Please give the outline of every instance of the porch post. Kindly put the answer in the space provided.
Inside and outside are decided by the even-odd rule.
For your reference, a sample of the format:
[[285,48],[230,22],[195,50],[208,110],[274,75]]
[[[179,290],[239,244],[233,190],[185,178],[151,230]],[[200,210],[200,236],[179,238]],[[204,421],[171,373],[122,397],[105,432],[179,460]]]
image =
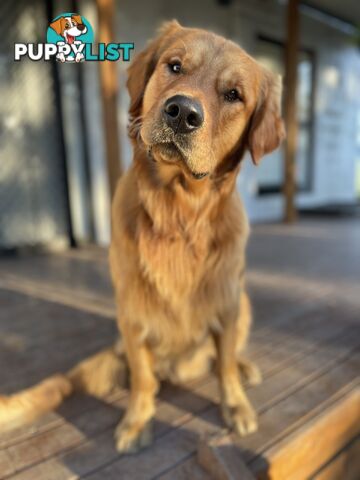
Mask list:
[[286,82],[285,91],[285,109],[284,114],[287,133],[287,139],[285,145],[284,186],[283,184],[284,202],[284,222],[291,223],[296,220],[297,214],[295,205],[296,185],[296,160],[297,138],[297,112],[296,105],[297,73],[299,38],[299,0],[289,0],[287,10],[287,34],[285,54],[285,78]]
[[[100,75],[100,81],[101,95],[103,114],[103,125],[105,137],[105,146],[108,176],[110,194],[112,200],[115,190],[117,181],[122,172],[122,166],[120,156],[120,143],[117,116],[118,83],[116,62],[105,61],[98,62]],[[100,43],[109,43],[114,42],[114,33],[113,22],[115,18],[116,8],[114,0],[96,0],[98,13],[98,34]]]

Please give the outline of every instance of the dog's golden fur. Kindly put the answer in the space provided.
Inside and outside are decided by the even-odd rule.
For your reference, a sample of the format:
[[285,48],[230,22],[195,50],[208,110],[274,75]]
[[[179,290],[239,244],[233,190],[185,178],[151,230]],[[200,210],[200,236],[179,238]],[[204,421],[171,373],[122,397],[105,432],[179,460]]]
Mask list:
[[[250,151],[254,164],[279,145],[284,135],[280,111],[280,80],[262,67],[235,44],[205,30],[183,28],[175,21],[163,26],[158,36],[134,60],[129,68],[128,87],[131,102],[129,131],[134,150],[134,164],[119,181],[112,207],[112,238],[110,252],[110,265],[117,303],[118,323],[122,336],[121,356],[125,355],[130,372],[131,392],[128,409],[116,432],[117,449],[122,452],[134,451],[150,442],[150,423],[155,411],[155,396],[161,378],[182,382],[206,373],[216,362],[221,392],[222,411],[227,425],[243,436],[257,428],[256,415],[245,394],[239,376],[239,369],[252,383],[261,380],[257,367],[240,354],[246,342],[251,322],[251,309],[244,282],[245,250],[249,229],[245,213],[236,189],[236,179],[244,152]],[[204,123],[197,131],[185,136],[170,130],[164,123],[162,114],[164,103],[169,97],[179,94],[198,99],[204,111]],[[63,377],[72,385],[91,391],[91,384],[97,384],[97,395],[110,389],[117,364],[111,352],[104,352]],[[104,384],[93,382],[95,364],[103,363]],[[235,102],[226,102],[226,92],[235,90],[239,93]],[[181,72],[175,75],[169,68],[174,62],[181,65]],[[113,366],[108,369],[108,354]]]

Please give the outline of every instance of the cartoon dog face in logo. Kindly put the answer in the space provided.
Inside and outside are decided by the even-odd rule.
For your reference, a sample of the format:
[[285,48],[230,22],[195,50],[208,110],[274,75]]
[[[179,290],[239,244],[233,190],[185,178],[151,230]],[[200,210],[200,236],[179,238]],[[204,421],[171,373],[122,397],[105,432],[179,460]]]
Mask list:
[[[58,42],[58,46],[59,45],[67,43],[68,44],[81,43],[81,41],[76,39],[87,32],[87,27],[82,21],[81,15],[72,14],[74,15],[59,18],[50,24],[50,27],[59,35],[64,38],[65,42]],[[69,61],[74,61],[78,62],[84,59],[84,55],[81,53],[76,54],[75,58],[69,56],[65,58],[64,53],[59,53],[56,58],[62,62]]]
[[88,28],[82,22],[81,15],[73,15],[70,17],[61,17],[55,21],[50,24],[50,26],[56,33],[64,38],[66,43],[71,44],[75,41],[76,37],[86,33]]

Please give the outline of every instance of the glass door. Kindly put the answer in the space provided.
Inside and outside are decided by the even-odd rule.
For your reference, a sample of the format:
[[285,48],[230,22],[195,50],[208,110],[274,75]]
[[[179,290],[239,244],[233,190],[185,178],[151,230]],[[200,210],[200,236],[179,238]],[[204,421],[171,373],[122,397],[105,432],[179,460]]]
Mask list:
[[[299,51],[298,73],[297,104],[298,128],[298,146],[296,160],[296,176],[298,189],[302,191],[307,191],[311,189],[312,172],[311,171],[312,166],[313,102],[314,78],[314,57],[312,52],[303,50]],[[266,160],[258,171],[258,194],[263,195],[281,192],[283,177],[283,150],[279,149],[268,156]],[[255,56],[259,62],[272,71],[281,75],[284,77],[284,57],[285,49],[282,43],[260,36],[258,38]],[[286,88],[286,78],[284,84],[284,88]]]

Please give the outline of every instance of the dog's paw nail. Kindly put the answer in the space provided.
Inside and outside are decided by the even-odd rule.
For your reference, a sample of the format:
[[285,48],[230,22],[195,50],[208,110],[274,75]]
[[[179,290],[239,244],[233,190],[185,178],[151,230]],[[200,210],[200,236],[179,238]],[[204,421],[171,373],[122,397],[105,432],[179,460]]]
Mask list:
[[115,442],[117,451],[121,454],[136,454],[139,450],[148,446],[151,444],[153,439],[152,434],[152,430],[150,422],[141,429],[140,431],[138,427],[120,423],[115,432]]
[[234,431],[241,436],[245,436],[249,434],[254,433],[258,428],[257,416],[253,410],[241,407],[236,410],[236,412],[233,417],[234,425]]
[[255,432],[258,428],[257,416],[255,412],[251,406],[244,405],[240,405],[236,407],[231,407],[223,406],[223,416],[226,423],[229,428],[235,431],[238,435],[242,437]]
[[239,419],[234,421],[234,429],[238,435],[242,437],[248,435],[257,431],[258,427],[256,419]]

